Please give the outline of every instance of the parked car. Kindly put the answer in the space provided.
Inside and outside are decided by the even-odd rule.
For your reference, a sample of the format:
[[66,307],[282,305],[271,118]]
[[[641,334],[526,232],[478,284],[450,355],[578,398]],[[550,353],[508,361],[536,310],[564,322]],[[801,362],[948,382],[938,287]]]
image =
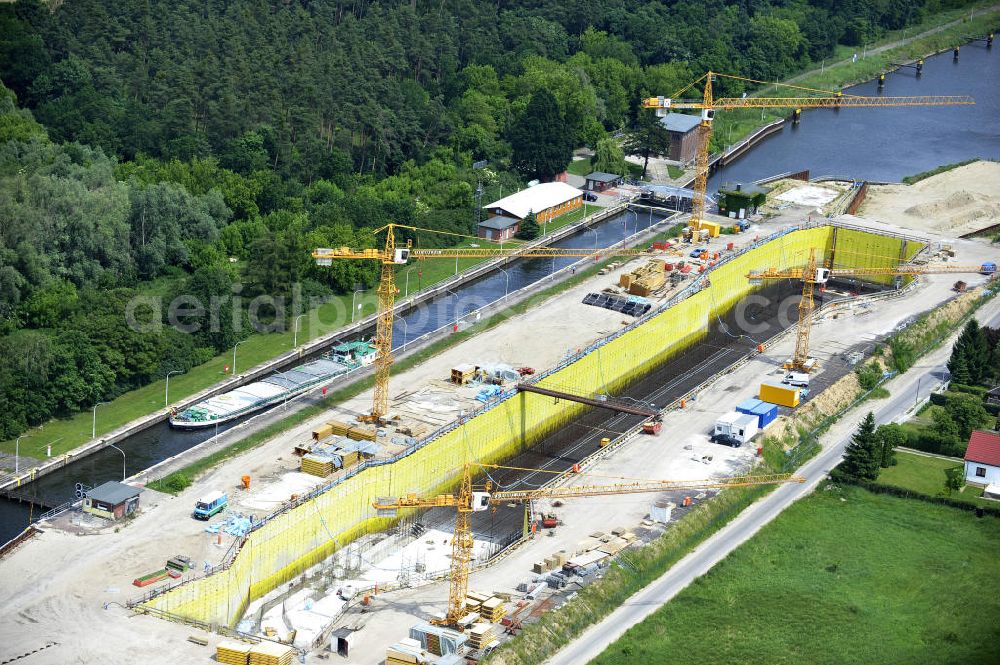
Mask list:
[[699,258],[703,252],[708,252],[707,248],[703,247],[699,247],[692,250],[689,255],[692,258]]
[[590,192],[583,192],[583,200],[590,202],[596,202],[598,199],[597,195]]
[[715,434],[710,437],[711,442],[736,448],[741,448],[742,442],[733,436],[725,434]]

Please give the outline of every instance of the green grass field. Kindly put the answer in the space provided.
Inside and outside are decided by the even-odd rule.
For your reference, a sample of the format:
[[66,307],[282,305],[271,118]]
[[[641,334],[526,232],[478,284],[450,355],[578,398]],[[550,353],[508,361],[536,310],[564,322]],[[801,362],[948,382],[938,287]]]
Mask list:
[[954,500],[968,501],[977,505],[1000,507],[997,502],[981,499],[982,489],[968,486],[962,491],[949,491],[946,486],[947,475],[946,469],[962,469],[963,461],[924,456],[902,451],[896,453],[897,465],[883,469],[878,479],[879,484],[906,489],[930,496],[950,498]]
[[666,606],[612,644],[594,663],[601,665],[696,663],[700,665],[747,664],[912,665],[954,663],[969,665],[995,663],[1000,629],[1000,597],[993,593],[1000,566],[994,550],[1000,539],[1000,518],[976,518],[972,513],[909,499],[873,494],[854,487],[821,489],[793,506]]

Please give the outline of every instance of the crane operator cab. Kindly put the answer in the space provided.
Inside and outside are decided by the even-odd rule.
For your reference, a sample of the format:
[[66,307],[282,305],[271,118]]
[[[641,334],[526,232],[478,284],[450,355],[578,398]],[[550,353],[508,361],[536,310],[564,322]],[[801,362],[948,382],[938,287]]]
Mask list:
[[822,267],[816,268],[814,283],[819,284],[826,284],[829,279],[830,273],[830,269]]
[[471,510],[474,512],[479,512],[489,510],[491,495],[487,492],[472,492],[472,501]]

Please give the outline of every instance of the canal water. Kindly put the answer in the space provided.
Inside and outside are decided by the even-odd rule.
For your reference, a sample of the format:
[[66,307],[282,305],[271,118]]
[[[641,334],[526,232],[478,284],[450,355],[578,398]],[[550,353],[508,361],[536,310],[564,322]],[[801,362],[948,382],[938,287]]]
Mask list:
[[[719,171],[708,183],[712,192],[725,180],[752,181],[783,172],[809,169],[813,175],[840,175],[851,178],[891,181],[944,164],[974,158],[1000,159],[1000,54],[975,45],[966,45],[957,64],[948,53],[928,59],[919,80],[909,68],[889,75],[883,95],[970,95],[976,98],[976,106],[912,108],[818,109],[804,112],[802,122],[796,128],[789,124],[734,163]],[[458,288],[406,315],[394,330],[394,347],[441,327],[498,298],[536,282],[577,258],[516,260],[504,272],[497,271]],[[72,499],[75,482],[91,486],[122,477],[123,455],[109,447],[29,486],[25,494],[53,505]],[[174,431],[163,422],[129,439],[120,446],[124,451],[125,475],[131,475],[216,435],[214,428],[191,432]],[[656,215],[628,212],[555,244],[564,247],[606,247],[658,220]],[[30,505],[0,499],[0,543],[12,537],[28,524]],[[878,95],[875,82],[852,87],[850,94]]]
[[[241,422],[234,421],[218,427],[189,431],[171,429],[164,421],[117,444],[121,450],[106,448],[39,479],[18,493],[26,499],[22,502],[0,499],[0,543],[5,542],[26,526],[30,517],[35,518],[47,508],[32,507],[31,501],[38,501],[46,505],[58,505],[73,498],[77,482],[92,487],[108,480],[120,480],[192,447]],[[459,286],[443,295],[422,304],[397,320],[394,329],[394,348],[398,349],[425,334],[443,328],[480,308],[522,288],[537,282],[555,272],[580,260],[576,256],[551,259],[518,259],[503,268],[506,272],[497,271]],[[662,220],[667,214],[644,210],[626,212],[596,224],[589,230],[569,236],[553,244],[558,247],[605,248]],[[363,336],[372,336],[370,329]]]
[[962,47],[959,60],[954,62],[950,52],[929,58],[919,79],[912,68],[903,68],[888,75],[883,92],[879,92],[875,80],[846,89],[847,94],[871,96],[969,95],[975,98],[976,105],[921,107],[883,107],[844,109],[823,108],[803,111],[801,122],[796,126],[789,122],[736,161],[720,169],[709,181],[709,192],[715,192],[725,182],[748,182],[778,174],[809,169],[811,177],[830,175],[856,179],[897,182],[906,176],[929,170],[941,165],[976,158],[1000,159],[1000,49],[970,44]]

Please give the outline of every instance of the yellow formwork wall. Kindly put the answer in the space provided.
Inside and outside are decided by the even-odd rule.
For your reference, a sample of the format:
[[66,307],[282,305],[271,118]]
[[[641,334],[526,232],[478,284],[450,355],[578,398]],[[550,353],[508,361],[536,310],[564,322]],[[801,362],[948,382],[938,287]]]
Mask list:
[[[902,241],[896,238],[882,236],[855,230],[841,228],[836,231],[836,247],[833,255],[832,268],[874,268],[892,266],[901,261],[908,261],[924,246],[923,243]],[[895,278],[891,276],[871,276],[865,278],[865,281],[884,284],[892,284]]]
[[[530,393],[519,393],[392,463],[367,467],[314,499],[272,519],[250,534],[229,568],[178,587],[147,602],[151,607],[197,620],[231,625],[238,621],[247,604],[295,577],[359,536],[385,528],[389,521],[376,517],[371,501],[380,496],[397,496],[410,492],[436,494],[454,485],[461,465],[467,461],[498,462],[508,458],[554,429],[572,420],[583,407],[578,404]],[[752,289],[746,274],[770,266],[785,268],[804,265],[812,246],[821,249],[828,258],[834,237],[830,226],[791,232],[712,270],[708,286],[675,306],[599,346],[581,358],[543,378],[540,384],[581,393],[614,392],[706,334],[711,319],[729,309]],[[876,260],[892,266],[901,251],[901,241],[841,230],[837,240],[837,265],[874,265],[862,262]],[[856,246],[871,253],[853,253]]]

